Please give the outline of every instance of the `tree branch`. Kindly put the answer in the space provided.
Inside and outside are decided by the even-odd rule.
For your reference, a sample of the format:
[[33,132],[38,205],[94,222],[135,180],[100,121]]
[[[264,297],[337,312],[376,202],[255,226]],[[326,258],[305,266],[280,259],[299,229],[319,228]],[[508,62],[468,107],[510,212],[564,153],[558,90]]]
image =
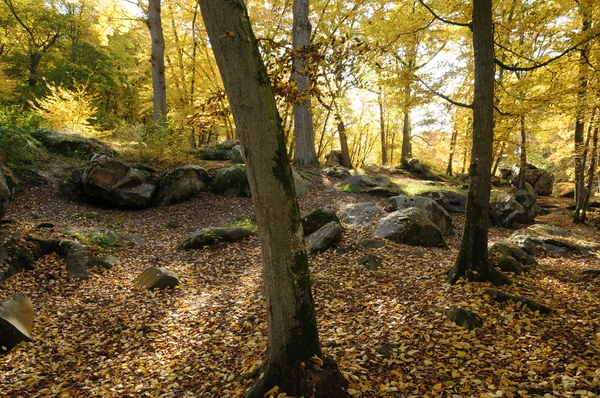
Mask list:
[[435,90],[427,85],[421,78],[416,75],[413,75],[417,81],[419,81],[428,91],[441,98],[445,100],[453,105],[457,106],[471,109],[473,108],[473,104],[467,104],[454,100],[447,96]]
[[534,70],[548,65],[553,62],[561,58],[577,48],[581,45],[586,43],[590,41],[595,38],[600,36],[600,32],[598,32],[593,35],[585,39],[566,49],[558,55],[540,63],[536,63],[535,65],[525,67],[513,66],[506,65],[505,63],[496,58],[494,60],[497,65],[506,70],[517,72],[521,72]]
[[448,20],[439,16],[437,13],[426,4],[425,4],[423,0],[418,0],[420,4],[424,6],[432,15],[434,18],[442,22],[456,26],[467,27],[472,30],[472,23],[464,23]]

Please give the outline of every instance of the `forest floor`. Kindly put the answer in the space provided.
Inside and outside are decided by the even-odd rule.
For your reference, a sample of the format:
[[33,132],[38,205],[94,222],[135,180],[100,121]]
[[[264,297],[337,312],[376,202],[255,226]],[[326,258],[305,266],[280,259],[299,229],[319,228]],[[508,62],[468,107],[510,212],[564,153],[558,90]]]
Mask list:
[[[97,208],[60,199],[51,184],[25,189],[11,205],[6,217],[19,222],[9,228],[38,236],[59,237],[63,228],[116,228],[125,233],[142,237],[145,244],[105,249],[119,257],[122,265],[93,273],[88,281],[71,281],[61,260],[53,254],[39,260],[37,270],[20,273],[0,285],[0,298],[19,291],[29,294],[37,314],[31,343],[22,343],[0,359],[0,397],[64,396],[69,397],[239,397],[249,384],[236,379],[260,366],[266,349],[265,303],[261,288],[261,258],[258,238],[187,252],[176,251],[176,245],[197,228],[230,224],[237,216],[253,214],[251,199],[226,197],[207,193],[180,205],[136,211]],[[331,250],[309,258],[320,333],[325,354],[336,359],[355,397],[466,397],[600,396],[600,279],[579,274],[584,270],[600,268],[599,256],[537,257],[540,266],[528,275],[510,276],[515,283],[499,290],[522,296],[555,309],[548,315],[540,315],[513,303],[493,303],[485,292],[490,284],[461,282],[451,287],[443,275],[457,256],[464,216],[453,214],[454,226],[446,249],[414,247],[388,242],[385,248],[367,251],[356,245],[371,229],[347,226],[339,250]],[[366,195],[340,192],[335,181],[317,175],[310,193],[299,200],[303,211],[328,205],[339,211],[347,203],[385,200]],[[148,266],[164,267],[177,273],[182,287],[170,291],[154,292],[135,290],[132,281]],[[483,327],[470,332],[450,322],[432,308],[455,306],[473,311],[484,317]],[[536,222],[557,224],[599,243],[600,233],[593,225],[573,225],[566,211],[538,217]],[[385,259],[382,269],[369,272],[356,262],[369,251]],[[513,230],[492,228],[489,243],[508,237]],[[102,221],[80,219],[77,214],[92,210],[101,213]],[[48,230],[34,228],[41,222],[52,222],[56,228]],[[542,198],[563,207],[569,203],[567,199]]]

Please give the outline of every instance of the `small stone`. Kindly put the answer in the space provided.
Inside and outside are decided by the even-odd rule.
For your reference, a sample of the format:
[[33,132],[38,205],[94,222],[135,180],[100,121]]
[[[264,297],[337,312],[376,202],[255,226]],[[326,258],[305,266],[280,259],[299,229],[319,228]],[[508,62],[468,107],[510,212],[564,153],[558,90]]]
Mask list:
[[378,256],[371,254],[365,254],[357,263],[363,266],[368,270],[371,271],[376,271],[382,267],[382,260]]
[[385,247],[386,244],[384,240],[378,239],[364,239],[359,242],[359,246],[366,249],[376,249]]
[[54,228],[55,225],[53,223],[49,222],[42,222],[36,226],[37,229],[48,228]]

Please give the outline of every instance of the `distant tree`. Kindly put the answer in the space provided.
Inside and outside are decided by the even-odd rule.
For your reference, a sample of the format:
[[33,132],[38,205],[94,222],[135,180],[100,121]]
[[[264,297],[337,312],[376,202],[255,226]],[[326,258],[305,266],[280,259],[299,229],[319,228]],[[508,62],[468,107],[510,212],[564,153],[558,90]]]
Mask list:
[[165,60],[164,56],[165,50],[165,43],[163,33],[161,18],[161,0],[149,0],[148,9],[148,15],[147,24],[149,28],[152,41],[152,49],[151,53],[152,71],[153,103],[153,117],[155,123],[161,123],[166,121],[167,113],[166,83],[165,74]]
[[310,89],[310,82],[308,60],[308,55],[310,48],[310,39],[311,25],[309,19],[309,0],[295,0],[293,8],[293,67],[292,78],[296,83],[296,88],[298,96],[294,104],[294,128],[295,142],[294,163],[301,165],[318,164],[315,148],[313,126],[313,118],[311,106]]
[[248,175],[257,218],[258,229],[262,248],[264,288],[267,303],[268,329],[267,357],[246,397],[262,397],[277,385],[279,393],[300,397],[345,397],[347,393],[344,388],[347,384],[333,360],[323,357],[319,342],[313,298],[311,291],[307,257],[290,163],[286,148],[285,137],[271,85],[252,30],[244,0],[200,0],[201,10],[209,37],[230,103],[248,169]]

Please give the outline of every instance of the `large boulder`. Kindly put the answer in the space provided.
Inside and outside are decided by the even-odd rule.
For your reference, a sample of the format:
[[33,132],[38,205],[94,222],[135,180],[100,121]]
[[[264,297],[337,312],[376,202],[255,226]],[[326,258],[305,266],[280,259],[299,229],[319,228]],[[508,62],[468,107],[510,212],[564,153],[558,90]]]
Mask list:
[[377,220],[385,214],[382,208],[376,204],[371,202],[363,202],[365,203],[360,203],[348,205],[343,208],[340,218],[343,223],[354,225],[367,225]]
[[[537,168],[537,167],[531,164],[527,164],[525,168],[525,181],[530,184],[534,188],[537,195],[544,196],[551,195],[553,191],[554,175],[546,170]],[[517,164],[510,168],[505,168],[500,170],[502,177],[506,179],[510,179],[512,183],[516,183],[520,168]]]
[[341,241],[343,229],[339,222],[331,221],[320,228],[315,232],[309,235],[306,239],[309,254],[313,254],[325,251]]
[[39,129],[31,133],[33,137],[42,143],[48,152],[68,157],[73,157],[85,159],[89,159],[93,155],[97,153],[110,156],[114,156],[115,152],[109,145],[96,139],[70,134],[61,134],[48,129]]
[[559,227],[548,225],[535,224],[524,229],[516,231],[507,239],[518,246],[530,255],[535,256],[541,253],[556,256],[561,256],[567,253],[589,254],[592,251],[600,249],[600,245],[594,242],[585,241],[584,239],[574,234]]
[[489,256],[492,264],[504,272],[509,272],[517,274],[530,271],[534,267],[538,265],[534,258],[517,245],[508,241],[496,241],[489,250]]
[[329,208],[316,208],[302,216],[302,221],[305,237],[315,232],[326,224],[333,221],[340,222],[334,210]]
[[326,155],[325,160],[325,165],[331,167],[340,166],[342,163],[342,154],[341,150],[333,150],[328,154]]
[[367,193],[375,196],[384,197],[389,197],[404,193],[395,185],[389,178],[382,176],[355,175],[348,178],[342,182],[341,187],[344,192],[353,193]]
[[176,273],[162,268],[153,267],[149,267],[138,276],[134,281],[134,285],[139,289],[149,289],[147,290],[158,289],[163,290],[169,288],[174,288],[180,284]]
[[403,210],[412,207],[416,207],[422,209],[430,220],[437,225],[441,232],[445,235],[452,233],[452,219],[445,209],[439,205],[433,199],[421,196],[416,196],[412,198],[405,195],[398,195],[400,196],[395,196],[388,199],[392,211]]
[[236,165],[234,166],[220,169],[217,173],[212,182],[212,188],[213,192],[230,196],[244,196],[249,197],[251,194],[245,165]]
[[490,218],[493,225],[505,228],[510,228],[516,223],[520,223],[525,224],[533,222],[539,211],[535,194],[522,190],[517,192],[514,196],[508,195],[492,203],[490,211]]
[[209,227],[198,230],[189,236],[178,246],[178,250],[186,250],[199,249],[222,241],[225,242],[233,242],[242,240],[254,234],[255,232],[249,229],[241,227]]
[[153,197],[152,204],[157,206],[181,203],[186,201],[196,196],[207,186],[209,179],[208,172],[202,167],[194,165],[186,165],[169,172],[161,179],[156,192]]
[[379,222],[374,232],[375,237],[385,238],[397,243],[401,243],[415,246],[434,247],[446,247],[447,244],[440,230],[427,216],[424,211],[418,208],[413,207],[390,213]]
[[466,210],[466,197],[463,195],[453,191],[445,190],[434,190],[421,193],[421,196],[427,197],[432,199],[447,211],[449,212],[464,213]]
[[87,268],[88,262],[85,249],[83,245],[77,242],[68,240],[64,240],[59,243],[58,252],[64,259],[66,266],[66,270],[73,279],[82,280],[90,279],[89,273]]
[[[241,145],[238,140],[227,140],[221,143],[211,146],[206,146],[198,151],[197,155],[200,159],[205,160],[214,160],[219,161],[234,160],[239,160],[237,153],[234,153],[234,148]],[[238,163],[243,163],[243,157],[241,162],[235,162]],[[241,146],[238,151],[241,153]]]
[[16,345],[23,341],[32,341],[33,322],[35,315],[34,309],[31,301],[25,293],[16,293],[0,301],[0,355],[7,351],[11,350]]
[[326,168],[324,172],[327,177],[346,180],[352,176],[348,169],[345,168],[341,166],[333,166],[333,167]]
[[412,159],[407,159],[402,162],[401,168],[410,172],[414,176],[424,180],[435,181],[443,181],[443,179],[433,173],[426,167],[416,158],[410,158]]
[[235,145],[231,150],[230,160],[234,163],[239,164],[243,164],[245,163],[244,159],[241,145]]
[[89,162],[83,174],[82,178],[83,188],[86,195],[109,204],[120,207],[140,209],[149,206],[156,187],[148,182],[146,176],[143,172],[121,162],[104,155],[95,154]]
[[3,218],[7,211],[11,194],[5,179],[2,173],[0,173],[0,220]]

